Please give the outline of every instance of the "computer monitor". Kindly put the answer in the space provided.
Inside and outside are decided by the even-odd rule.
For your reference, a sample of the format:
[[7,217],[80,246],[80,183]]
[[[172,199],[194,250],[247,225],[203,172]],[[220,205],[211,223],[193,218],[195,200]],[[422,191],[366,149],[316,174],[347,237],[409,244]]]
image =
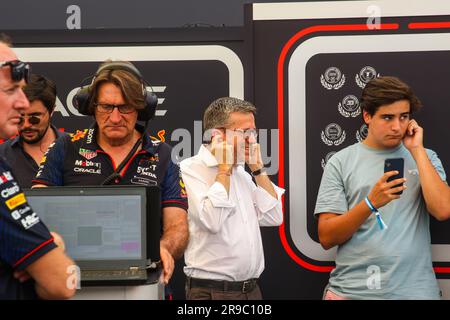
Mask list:
[[[160,260],[159,249],[159,241],[161,232],[160,221],[161,208],[160,201],[160,191],[158,187],[128,186],[85,186],[81,187],[53,187],[24,190],[28,201],[33,209],[50,230],[58,233],[64,238],[67,254],[72,257],[80,268],[82,285],[116,285],[148,283],[150,271],[158,269]],[[152,277],[151,282],[157,281],[157,277]]]

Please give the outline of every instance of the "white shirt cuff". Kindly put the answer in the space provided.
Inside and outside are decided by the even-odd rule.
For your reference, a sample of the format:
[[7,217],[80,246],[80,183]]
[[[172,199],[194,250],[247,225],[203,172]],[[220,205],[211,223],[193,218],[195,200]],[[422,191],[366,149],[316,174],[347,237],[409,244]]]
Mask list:
[[277,195],[277,199],[276,199],[264,189],[259,186],[257,188],[255,191],[255,203],[259,210],[264,213],[269,211],[273,209],[276,205],[280,203],[281,205],[281,197],[284,193],[285,191],[286,190],[277,186],[272,183],[273,186]]

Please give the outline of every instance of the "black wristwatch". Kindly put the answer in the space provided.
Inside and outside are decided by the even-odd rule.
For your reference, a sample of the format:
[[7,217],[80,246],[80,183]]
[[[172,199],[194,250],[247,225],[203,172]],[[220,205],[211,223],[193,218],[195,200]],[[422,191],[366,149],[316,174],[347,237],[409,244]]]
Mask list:
[[255,177],[259,175],[264,172],[265,172],[265,168],[263,167],[261,168],[251,172],[251,174],[254,178]]

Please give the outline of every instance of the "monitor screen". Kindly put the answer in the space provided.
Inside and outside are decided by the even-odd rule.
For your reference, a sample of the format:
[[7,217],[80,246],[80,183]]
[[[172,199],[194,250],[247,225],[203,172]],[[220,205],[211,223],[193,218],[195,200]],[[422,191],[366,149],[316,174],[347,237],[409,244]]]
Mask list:
[[74,260],[87,260],[96,259],[100,260],[123,259],[141,259],[141,234],[140,197],[127,195],[121,196],[91,196],[68,197],[60,196],[46,196],[28,197],[29,202],[34,210],[51,231],[63,234],[67,252]]
[[75,189],[71,192],[63,191],[60,195],[45,188],[42,193],[34,189],[26,192],[28,201],[33,209],[50,230],[61,234],[64,239],[67,253],[76,261],[103,260],[137,260],[143,258],[143,243],[145,239],[142,234],[145,214],[141,215],[143,208],[142,196],[128,192],[113,190],[115,194],[95,194],[92,189]]

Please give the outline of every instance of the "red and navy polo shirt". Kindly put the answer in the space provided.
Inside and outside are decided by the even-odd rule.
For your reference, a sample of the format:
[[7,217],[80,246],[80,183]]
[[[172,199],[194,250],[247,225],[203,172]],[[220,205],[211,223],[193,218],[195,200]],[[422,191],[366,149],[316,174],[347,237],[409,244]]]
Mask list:
[[34,281],[30,280],[22,284],[12,276],[15,270],[23,270],[36,260],[56,247],[52,237],[47,228],[40,220],[39,217],[28,204],[24,194],[18,184],[4,158],[0,158],[0,195],[1,199],[0,204],[0,300],[5,299],[35,299],[37,296],[34,287]]
[[[38,170],[38,165],[32,157],[24,150],[23,143],[19,135],[13,138],[6,141],[0,145],[0,155],[3,156],[10,165],[14,176],[16,180],[22,188],[31,188],[32,181],[35,177]],[[60,131],[58,131],[53,125],[48,129],[52,129],[55,133],[57,139],[68,134]]]
[[[96,139],[98,127],[95,123],[91,128],[70,135],[57,140],[48,150],[44,156],[33,184],[43,184],[49,186],[77,186],[99,185],[114,172],[118,164],[114,163],[112,157],[99,146]],[[129,160],[121,174],[121,179],[117,179],[113,184],[122,185],[128,185],[132,184],[150,186],[159,186],[161,190],[162,208],[172,206],[187,209],[187,198],[183,182],[180,174],[179,167],[171,160],[171,147],[166,143],[151,138],[148,132],[144,132],[144,128],[136,124],[136,130],[143,134],[142,149]]]

